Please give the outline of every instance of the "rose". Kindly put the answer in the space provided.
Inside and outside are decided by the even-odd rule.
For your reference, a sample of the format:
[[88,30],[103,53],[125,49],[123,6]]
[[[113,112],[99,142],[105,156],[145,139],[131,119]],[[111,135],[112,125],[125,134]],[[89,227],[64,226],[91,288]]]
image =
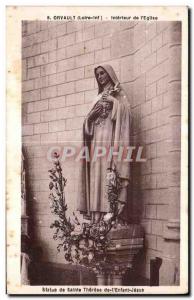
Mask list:
[[79,248],[82,249],[86,247],[86,244],[85,239],[83,239],[79,241]]
[[90,263],[91,261],[92,260],[94,256],[93,252],[90,251],[88,255],[88,259]]

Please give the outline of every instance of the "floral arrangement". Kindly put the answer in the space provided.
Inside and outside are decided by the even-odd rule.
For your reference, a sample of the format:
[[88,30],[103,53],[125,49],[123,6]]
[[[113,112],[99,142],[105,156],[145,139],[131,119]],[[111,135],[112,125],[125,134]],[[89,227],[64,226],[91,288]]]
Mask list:
[[118,214],[118,198],[121,188],[121,184],[119,175],[114,167],[107,170],[107,195],[110,206],[110,212],[105,215],[103,220],[98,223],[87,223],[85,222],[81,224],[74,212],[72,221],[67,215],[67,207],[64,190],[67,180],[63,177],[61,165],[59,160],[59,156],[56,152],[54,155],[54,167],[49,172],[49,176],[51,180],[49,184],[50,193],[49,197],[52,203],[51,206],[52,213],[56,215],[58,219],[53,222],[50,227],[55,229],[53,237],[56,240],[61,240],[57,247],[58,251],[63,250],[65,258],[68,262],[81,264],[87,266],[96,266],[101,261],[106,259],[106,252],[110,242],[107,235],[111,229],[115,225]]

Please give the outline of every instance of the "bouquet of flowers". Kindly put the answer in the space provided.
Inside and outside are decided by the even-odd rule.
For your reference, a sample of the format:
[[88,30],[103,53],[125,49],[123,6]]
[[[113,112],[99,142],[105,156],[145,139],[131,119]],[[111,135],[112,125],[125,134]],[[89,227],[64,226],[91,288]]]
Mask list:
[[56,228],[53,237],[56,240],[61,240],[57,247],[59,252],[63,248],[65,258],[68,262],[81,264],[92,267],[96,265],[96,263],[102,260],[106,261],[106,252],[110,242],[107,235],[115,223],[116,218],[118,214],[118,196],[121,188],[120,184],[119,175],[115,169],[109,169],[107,175],[107,192],[108,200],[110,203],[110,212],[105,215],[103,220],[98,223],[83,223],[81,224],[74,212],[72,221],[66,214],[68,209],[65,200],[64,188],[65,188],[67,181],[63,176],[61,165],[59,160],[59,156],[56,152],[54,155],[54,167],[49,171],[50,175],[49,176],[51,180],[49,184],[51,205],[52,213],[59,217],[51,224],[50,228]]

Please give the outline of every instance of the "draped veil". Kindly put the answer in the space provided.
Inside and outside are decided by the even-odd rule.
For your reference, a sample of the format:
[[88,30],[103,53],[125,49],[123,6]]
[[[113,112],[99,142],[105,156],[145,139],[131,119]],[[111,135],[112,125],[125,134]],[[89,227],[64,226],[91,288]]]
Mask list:
[[[95,77],[97,68],[101,66],[108,74],[112,82],[116,92],[113,95],[113,107],[107,118],[102,126],[96,125],[95,122],[89,122],[87,115],[84,121],[82,132],[82,147],[87,147],[90,153],[92,146],[101,145],[106,145],[106,150],[109,146],[114,147],[114,152],[118,151],[119,147],[123,147],[125,150],[130,144],[130,106],[128,98],[113,69],[110,65],[101,65],[94,69]],[[105,196],[105,179],[107,170],[110,166],[110,162],[107,162],[106,157],[102,158],[99,158],[97,162],[93,163],[83,158],[79,163],[78,186],[77,194],[78,198],[77,205],[77,210],[84,214],[85,217],[90,217],[92,212],[98,212],[107,213],[109,210],[108,202]],[[117,170],[123,183],[123,188],[120,193],[119,200],[122,204],[127,202],[127,187],[129,183],[130,175],[130,167],[129,162],[118,161],[114,155],[112,162]],[[98,102],[103,100],[101,96],[103,91],[102,87],[97,80],[98,86],[98,94],[96,98],[93,102],[92,110]]]

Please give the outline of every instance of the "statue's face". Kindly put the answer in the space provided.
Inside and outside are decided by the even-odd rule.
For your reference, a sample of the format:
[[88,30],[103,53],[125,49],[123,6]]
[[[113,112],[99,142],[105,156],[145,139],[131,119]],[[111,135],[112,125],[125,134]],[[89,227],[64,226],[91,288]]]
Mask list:
[[108,73],[102,68],[100,67],[98,68],[97,68],[96,72],[96,76],[99,83],[103,86],[105,86],[110,80]]

